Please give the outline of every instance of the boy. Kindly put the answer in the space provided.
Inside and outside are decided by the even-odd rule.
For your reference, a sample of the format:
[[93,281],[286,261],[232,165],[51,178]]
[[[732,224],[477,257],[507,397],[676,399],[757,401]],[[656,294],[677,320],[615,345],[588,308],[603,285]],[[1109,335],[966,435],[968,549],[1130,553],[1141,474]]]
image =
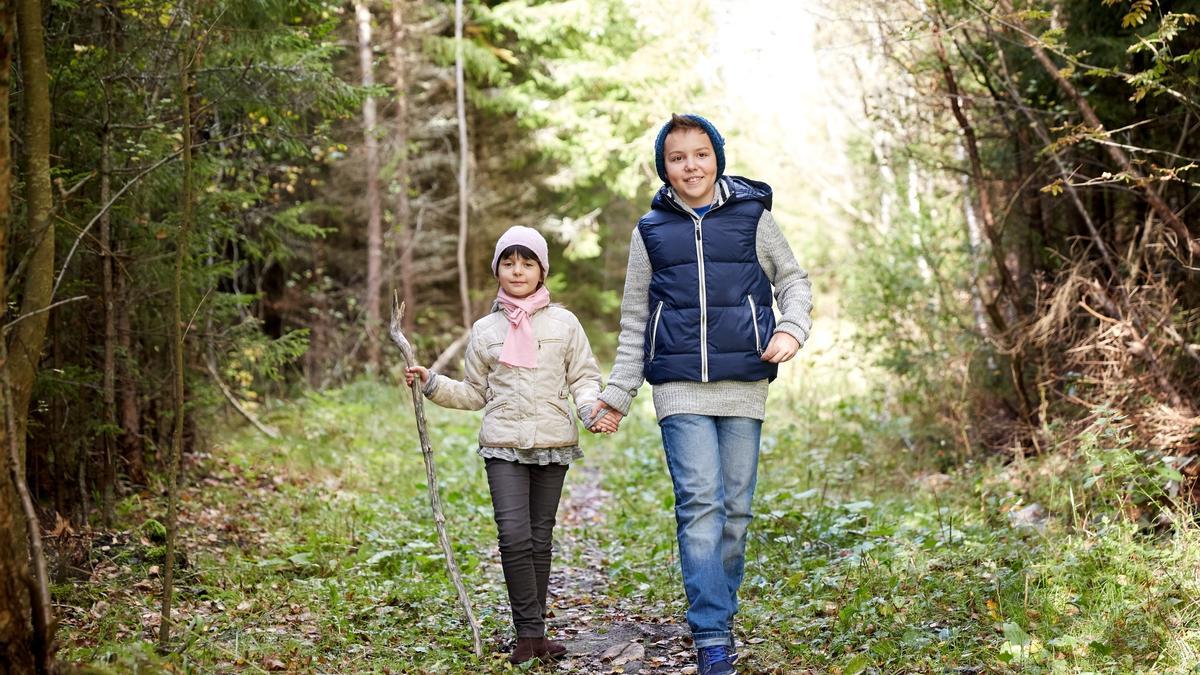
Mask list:
[[[772,190],[767,184],[735,176],[725,176],[724,140],[709,121],[697,115],[673,115],[658,133],[655,145],[656,170],[664,183],[632,234],[621,314],[621,329],[615,365],[597,406],[597,418],[605,411],[619,424],[644,380],[650,383],[674,491],[681,570],[689,606],[687,618],[696,647],[700,675],[733,674],[736,656],[731,628],[744,571],[744,552],[756,480],[760,435],[769,382],[776,376],[778,364],[791,359],[807,339],[811,325],[811,286],[770,213]],[[772,289],[781,314],[777,323],[772,308]]]

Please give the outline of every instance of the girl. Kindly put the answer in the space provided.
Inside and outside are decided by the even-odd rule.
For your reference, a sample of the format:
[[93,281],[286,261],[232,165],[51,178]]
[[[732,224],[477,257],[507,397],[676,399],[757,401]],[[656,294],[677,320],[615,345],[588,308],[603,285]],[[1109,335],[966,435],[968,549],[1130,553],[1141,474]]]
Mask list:
[[499,548],[517,639],[510,661],[517,664],[535,658],[557,659],[567,652],[565,645],[545,639],[546,596],[551,564],[552,534],[565,475],[571,461],[581,458],[576,421],[567,404],[568,393],[574,399],[577,415],[593,432],[616,432],[612,419],[589,420],[602,384],[599,369],[582,326],[571,312],[551,302],[544,282],[549,266],[547,241],[533,228],[518,226],[510,228],[497,242],[491,266],[500,286],[492,311],[472,326],[465,356],[465,379],[458,381],[417,366],[406,369],[407,383],[420,376],[425,396],[440,406],[470,410],[484,409],[477,453],[484,458],[498,531]]

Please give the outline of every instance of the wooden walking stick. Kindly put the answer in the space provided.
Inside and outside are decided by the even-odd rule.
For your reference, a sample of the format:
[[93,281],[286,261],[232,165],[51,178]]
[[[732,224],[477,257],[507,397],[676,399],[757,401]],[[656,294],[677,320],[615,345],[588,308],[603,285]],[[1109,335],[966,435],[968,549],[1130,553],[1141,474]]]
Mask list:
[[[423,404],[420,377],[415,377],[411,386],[416,421],[426,470],[429,498],[438,535],[444,554],[448,573],[457,590],[458,597],[470,627],[476,656],[482,658],[483,650],[479,626],[473,612],[472,605],[461,577],[445,527],[445,518],[441,504],[436,472]],[[405,308],[393,289],[392,315],[390,325],[390,336],[400,350],[406,367],[417,365],[411,344],[403,333],[401,323]]]

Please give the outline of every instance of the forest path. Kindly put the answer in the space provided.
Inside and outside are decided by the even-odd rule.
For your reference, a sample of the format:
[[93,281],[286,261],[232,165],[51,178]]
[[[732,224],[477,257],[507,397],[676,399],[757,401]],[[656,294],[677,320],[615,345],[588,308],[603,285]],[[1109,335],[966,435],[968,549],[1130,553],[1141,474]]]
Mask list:
[[[563,671],[578,673],[695,673],[694,655],[687,627],[663,615],[663,609],[652,605],[640,597],[618,598],[608,592],[609,579],[604,572],[605,556],[594,535],[603,536],[608,525],[606,515],[613,504],[613,496],[600,485],[599,469],[584,464],[575,470],[582,479],[572,483],[560,506],[556,538],[557,552],[551,580],[551,617],[548,623],[551,635],[568,646],[568,657],[558,664]],[[675,565],[674,559],[663,563]]]

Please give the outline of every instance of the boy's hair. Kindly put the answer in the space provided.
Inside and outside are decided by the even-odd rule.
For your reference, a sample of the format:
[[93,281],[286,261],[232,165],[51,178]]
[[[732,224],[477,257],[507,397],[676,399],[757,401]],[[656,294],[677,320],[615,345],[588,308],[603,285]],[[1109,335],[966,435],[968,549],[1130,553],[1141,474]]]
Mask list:
[[681,115],[673,113],[670,120],[662,126],[656,138],[655,145],[655,162],[657,173],[664,183],[669,184],[665,163],[665,141],[667,136],[674,131],[680,129],[697,129],[703,131],[711,141],[717,165],[717,178],[724,174],[725,166],[724,139],[713,125],[702,116],[693,114],[685,114]]
[[701,124],[689,116],[673,113],[669,122],[669,127],[668,134],[677,130],[684,129],[696,129],[707,132]]
[[543,266],[536,253],[531,249],[523,245],[516,244],[507,247],[501,251],[497,258],[497,262],[502,261],[514,256],[524,259],[537,262],[544,282],[546,271]]

